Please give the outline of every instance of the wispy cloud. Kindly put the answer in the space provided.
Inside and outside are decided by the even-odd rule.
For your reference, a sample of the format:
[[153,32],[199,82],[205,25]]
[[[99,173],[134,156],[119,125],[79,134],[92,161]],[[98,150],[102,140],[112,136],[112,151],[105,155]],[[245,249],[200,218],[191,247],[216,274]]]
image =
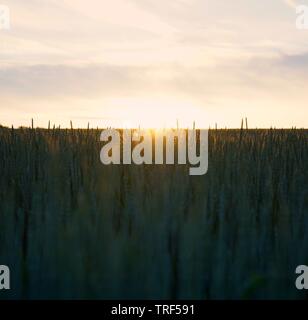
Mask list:
[[[61,2],[53,0],[9,0],[12,17],[12,28],[10,32],[0,33],[0,121],[21,121],[31,113],[36,112],[39,118],[56,109],[69,116],[77,113],[77,104],[84,112],[82,117],[86,118],[88,108],[117,100],[154,101],[156,96],[171,98],[176,101],[191,101],[213,112],[213,116],[221,114],[224,119],[226,110],[233,108],[229,119],[238,119],[246,109],[255,112],[256,123],[263,119],[261,108],[271,109],[273,114],[281,115],[280,108],[285,107],[293,116],[295,107],[301,108],[301,103],[292,102],[292,110],[287,106],[288,97],[295,96],[288,90],[292,87],[301,102],[306,100],[306,94],[301,82],[307,83],[307,78],[302,70],[306,70],[307,34],[298,32],[294,26],[294,16],[286,13],[286,5],[293,7],[299,2],[293,0],[273,1],[259,0],[243,1],[179,0],[168,2],[161,0],[87,0],[65,0]],[[117,106],[111,103],[108,112],[108,117],[117,117]],[[299,122],[308,117],[298,116]],[[98,116],[105,117],[105,113]]]

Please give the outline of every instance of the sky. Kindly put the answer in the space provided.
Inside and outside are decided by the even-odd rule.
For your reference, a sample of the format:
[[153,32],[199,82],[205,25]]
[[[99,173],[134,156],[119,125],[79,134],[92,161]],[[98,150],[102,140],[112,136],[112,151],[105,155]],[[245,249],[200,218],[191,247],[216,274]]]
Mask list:
[[0,0],[0,4],[10,8],[10,30],[0,30],[0,124],[8,126],[29,125],[32,117],[36,126],[46,127],[49,120],[54,124],[68,127],[71,119],[75,127],[98,126],[131,126],[152,127],[175,126],[178,119],[180,126],[190,126],[194,120],[197,127],[213,126],[234,128],[239,127],[242,118],[247,117],[250,127],[308,127],[308,30],[299,30],[295,28],[296,15],[295,8],[297,4],[305,4],[305,0],[177,0],[26,0]]

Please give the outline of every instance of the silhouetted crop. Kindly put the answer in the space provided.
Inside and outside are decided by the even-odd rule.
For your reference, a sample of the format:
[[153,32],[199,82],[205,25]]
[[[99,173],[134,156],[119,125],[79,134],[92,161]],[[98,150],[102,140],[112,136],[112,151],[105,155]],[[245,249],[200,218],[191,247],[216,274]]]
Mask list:
[[72,129],[0,129],[0,262],[11,267],[12,291],[1,293],[0,297],[15,298],[191,298],[199,299],[250,298],[304,298],[303,293],[295,289],[295,267],[308,262],[308,130],[209,130],[209,170],[205,176],[189,176],[187,167],[182,165],[102,165],[99,158],[100,144],[98,130]]

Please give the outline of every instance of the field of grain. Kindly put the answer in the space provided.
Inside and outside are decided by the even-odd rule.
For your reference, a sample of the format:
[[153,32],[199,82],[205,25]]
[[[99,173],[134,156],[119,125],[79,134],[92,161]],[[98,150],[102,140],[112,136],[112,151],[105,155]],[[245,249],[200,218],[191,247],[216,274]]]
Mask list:
[[14,129],[0,128],[0,264],[10,265],[13,290],[0,294],[0,298],[95,298],[122,298],[227,299],[305,298],[305,294],[295,289],[295,266],[308,263],[308,130],[209,130],[209,170],[205,176],[189,176],[187,166],[179,165],[101,165],[99,154],[102,144],[99,140],[100,130],[72,130]]

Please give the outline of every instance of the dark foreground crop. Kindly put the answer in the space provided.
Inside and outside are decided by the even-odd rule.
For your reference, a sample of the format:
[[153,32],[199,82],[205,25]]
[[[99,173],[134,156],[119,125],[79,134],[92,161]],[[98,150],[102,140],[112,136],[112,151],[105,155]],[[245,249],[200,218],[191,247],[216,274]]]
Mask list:
[[99,139],[100,132],[95,130],[38,130],[25,129],[11,130],[3,128],[0,132],[0,264],[9,265],[11,272],[11,290],[0,293],[0,298],[56,298],[161,299],[290,298],[305,298],[305,292],[295,289],[296,266],[308,263],[308,130],[212,130],[209,134],[209,170],[205,176],[188,176],[186,166],[174,165],[120,165],[102,166],[99,157],[101,146]]

